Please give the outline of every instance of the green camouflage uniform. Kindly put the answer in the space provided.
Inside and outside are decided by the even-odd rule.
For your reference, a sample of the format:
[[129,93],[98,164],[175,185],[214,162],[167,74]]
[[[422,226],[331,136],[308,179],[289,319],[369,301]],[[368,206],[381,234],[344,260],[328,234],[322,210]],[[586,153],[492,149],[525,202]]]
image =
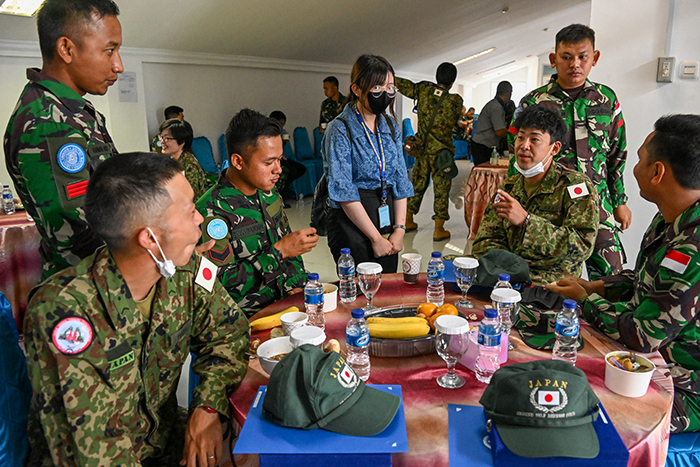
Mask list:
[[[627,202],[623,181],[623,175],[627,155],[626,146],[626,130],[620,104],[613,90],[606,86],[586,80],[584,87],[579,97],[574,101],[565,93],[556,81],[558,75],[553,75],[550,83],[527,94],[520,102],[520,107],[515,113],[514,119],[524,107],[536,104],[557,110],[567,126],[568,132],[565,148],[557,155],[557,160],[569,168],[586,174],[597,189],[600,201],[600,225],[594,251],[586,263],[590,279],[619,272],[626,260],[613,215],[613,209]],[[512,126],[508,139],[512,151],[516,131]],[[514,155],[510,163],[509,175],[517,173],[513,167]]]
[[[541,183],[529,198],[525,190],[524,177],[519,174],[507,178],[500,188],[514,197],[531,216],[528,222],[520,226],[514,226],[504,219],[498,217],[490,202],[476,236],[472,250],[473,255],[478,258],[495,248],[507,250],[518,255],[527,261],[533,283],[541,285],[569,276],[581,277],[582,264],[590,255],[593,250],[599,222],[597,206],[598,198],[593,186],[585,175],[568,169],[557,163],[553,163]],[[585,184],[586,189],[572,199],[572,192],[577,186],[582,189]]]
[[327,123],[334,119],[342,111],[343,105],[345,101],[345,97],[339,92],[339,97],[337,101],[335,101],[330,97],[326,99],[322,102],[321,107],[319,125],[323,123]]
[[151,143],[151,152],[155,152],[160,153],[162,152],[162,148],[160,144],[160,133],[158,133],[152,138]]
[[227,180],[223,172],[217,184],[195,203],[198,210],[205,218],[202,227],[202,242],[216,240],[215,246],[204,254],[219,267],[218,278],[232,297],[248,316],[279,300],[294,288],[303,287],[307,276],[301,256],[282,259],[281,253],[272,246],[291,231],[287,218],[283,210],[282,200],[277,191],[265,192],[259,190],[252,196],[245,196]]
[[592,293],[583,303],[583,317],[600,331],[633,350],[646,353],[658,350],[667,362],[674,362],[678,365],[671,372],[676,390],[670,432],[700,431],[700,329],[697,322],[700,292],[700,201],[696,203],[668,224],[658,212],[645,234],[637,259],[634,271],[625,270],[619,275],[603,277],[606,298]]
[[[449,219],[449,194],[452,181],[443,177],[437,165],[437,157],[439,152],[444,149],[448,150],[454,155],[455,149],[452,139],[452,130],[457,120],[461,115],[463,103],[461,96],[454,94],[449,94],[444,99],[434,121],[432,130],[427,137],[425,152],[421,157],[417,158],[412,173],[412,182],[414,187],[415,195],[407,200],[407,210],[414,214],[418,213],[425,192],[432,176],[434,191],[434,212],[433,219]],[[416,134],[425,138],[432,114],[443,92],[449,92],[445,87],[425,81],[417,83],[398,77],[395,80],[399,92],[409,98],[417,100],[418,120],[418,130]]]
[[207,179],[203,169],[202,169],[194,155],[188,151],[183,151],[178,160],[183,170],[185,176],[194,191],[194,201],[198,200],[207,190]]
[[83,208],[86,189],[90,175],[100,162],[117,153],[107,129],[104,117],[90,103],[69,87],[44,75],[37,69],[27,69],[27,78],[31,81],[26,85],[10,120],[4,138],[4,147],[7,170],[13,180],[16,191],[28,213],[33,217],[41,237],[40,250],[43,266],[43,279],[77,262],[93,253],[103,242],[90,229],[85,219]]
[[[175,423],[177,416],[176,391],[183,365],[190,351],[199,357],[192,363],[193,371],[200,376],[200,385],[194,390],[190,409],[206,405],[226,416],[229,412],[228,395],[237,387],[246,372],[249,337],[249,323],[218,281],[214,281],[212,292],[194,283],[201,258],[196,254],[169,279],[161,278],[156,285],[150,322],[138,312],[127,285],[109,251],[105,248],[47,280],[36,289],[28,307],[24,327],[29,374],[34,391],[29,417],[32,457],[43,460],[43,466],[141,466],[143,461],[167,455],[182,456],[182,445],[176,448],[168,443],[170,436],[183,425]],[[67,334],[76,328],[65,326],[66,319],[83,322],[88,333]],[[65,353],[65,348],[72,344],[80,347]]]

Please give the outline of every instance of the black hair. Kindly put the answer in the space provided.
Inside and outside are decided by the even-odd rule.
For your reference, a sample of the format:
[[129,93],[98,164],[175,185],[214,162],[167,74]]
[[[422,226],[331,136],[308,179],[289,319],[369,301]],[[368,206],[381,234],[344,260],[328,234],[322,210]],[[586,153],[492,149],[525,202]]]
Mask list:
[[57,42],[60,37],[68,37],[75,42],[79,42],[78,32],[96,19],[100,19],[107,15],[119,16],[119,7],[111,0],[46,0],[39,9],[37,15],[37,27],[41,52],[44,60],[53,60]]
[[325,83],[327,82],[337,87],[339,86],[339,82],[337,78],[334,76],[328,76],[322,81]]
[[228,157],[230,158],[232,154],[240,154],[247,163],[250,157],[250,150],[256,148],[260,137],[271,137],[280,136],[282,132],[282,127],[279,121],[274,118],[268,117],[259,112],[248,108],[244,108],[235,115],[231,120],[225,133],[225,139]]
[[566,127],[564,122],[560,116],[555,110],[535,104],[527,107],[517,116],[513,125],[517,129],[536,129],[549,134],[550,138],[550,145],[558,141],[564,145],[564,140],[566,133]]
[[116,155],[101,163],[92,175],[88,185],[84,208],[87,222],[96,234],[102,238],[112,251],[121,251],[127,247],[129,238],[135,230],[151,223],[160,218],[172,201],[165,185],[182,170],[179,163],[168,155],[153,153],[133,152]]
[[193,139],[193,130],[190,124],[186,121],[182,121],[176,118],[172,118],[165,121],[160,125],[159,130],[161,132],[166,129],[169,129],[172,137],[175,138],[178,144],[184,144],[183,151],[191,151],[191,147]]
[[180,107],[175,105],[172,105],[165,108],[164,112],[164,116],[166,120],[170,119],[177,118],[180,113],[184,112],[183,108]]
[[510,82],[506,81],[502,81],[498,83],[496,92],[496,96],[500,96],[506,93],[512,92],[512,86]]
[[[377,55],[363,54],[356,61],[353,66],[351,73],[351,85],[344,105],[359,101],[360,97],[356,96],[352,91],[352,84],[357,85],[360,89],[361,96],[366,96],[370,89],[377,85],[382,85],[386,80],[387,74],[391,73],[395,78],[395,73],[393,68],[389,62],[383,57]],[[394,103],[395,99],[392,99],[390,105],[390,112],[395,118]]]
[[595,33],[593,29],[583,24],[572,24],[562,29],[557,33],[555,41],[555,51],[561,43],[575,44],[588,39],[590,41],[593,48],[595,51]]
[[438,84],[445,86],[450,86],[455,82],[457,74],[457,70],[456,66],[451,63],[447,62],[442,62],[438,67],[436,73],[436,80]]
[[685,189],[694,190],[700,189],[700,115],[686,114],[676,114],[661,117],[655,123],[654,128],[655,132],[648,144],[647,148],[650,158],[650,162],[657,161],[666,162],[672,170],[674,179]]
[[270,113],[270,118],[273,118],[282,123],[282,120],[286,121],[287,120],[286,116],[282,111],[276,110]]

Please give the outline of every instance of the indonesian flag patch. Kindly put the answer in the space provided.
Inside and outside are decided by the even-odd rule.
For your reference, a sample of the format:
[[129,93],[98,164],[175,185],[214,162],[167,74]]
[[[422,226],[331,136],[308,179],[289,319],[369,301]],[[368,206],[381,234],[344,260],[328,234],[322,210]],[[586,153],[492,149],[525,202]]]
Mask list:
[[61,320],[54,328],[52,334],[52,340],[57,349],[64,354],[69,355],[74,355],[83,352],[91,343],[93,339],[93,331],[91,326],[86,319],[78,317],[71,317]]
[[569,186],[567,188],[569,192],[571,199],[576,199],[588,195],[589,193],[588,188],[584,182],[578,184]]
[[538,391],[538,404],[546,406],[558,406],[560,403],[560,393],[557,391]]
[[685,271],[691,259],[689,255],[684,254],[674,250],[668,252],[662,261],[661,266],[676,272],[679,274],[683,274]]
[[214,282],[216,278],[217,268],[210,260],[203,256],[202,255],[201,259],[198,272],[195,281],[196,284],[198,284],[204,288],[209,292],[211,292],[213,288]]

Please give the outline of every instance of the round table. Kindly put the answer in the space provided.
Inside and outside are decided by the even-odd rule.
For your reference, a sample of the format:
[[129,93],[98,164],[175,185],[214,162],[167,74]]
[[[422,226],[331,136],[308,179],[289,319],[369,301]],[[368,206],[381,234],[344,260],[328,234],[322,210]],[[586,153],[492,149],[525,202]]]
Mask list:
[[[401,384],[403,393],[409,448],[409,453],[393,454],[393,466],[448,466],[448,404],[477,405],[486,385],[477,381],[472,371],[458,364],[456,371],[467,380],[465,386],[454,391],[437,386],[436,377],[447,371],[445,363],[436,353],[412,358],[371,358],[371,375],[368,382],[375,384]],[[610,351],[623,348],[618,344],[608,339],[582,321],[581,334],[585,342],[584,348],[579,352],[576,366],[586,373],[592,387],[604,406],[630,453],[629,466],[663,466],[666,458],[673,393],[672,381],[668,370],[657,370],[646,396],[635,399],[620,396],[607,389],[604,384],[605,365],[603,356]],[[424,302],[427,285],[424,272],[417,285],[404,284],[402,274],[386,274],[374,301],[377,307]],[[236,420],[239,424],[243,424],[259,385],[267,385],[268,377],[261,369],[256,359],[252,359],[246,375],[241,385],[230,398]],[[328,338],[337,338],[345,351],[345,328],[353,308],[366,306],[366,299],[360,295],[355,302],[345,304],[338,300],[338,308],[326,314],[326,333]],[[510,336],[516,347],[510,352],[507,364],[542,359],[551,359],[551,352],[532,349],[522,342],[518,332],[514,330]],[[303,294],[299,293],[274,304],[258,313],[250,320],[277,312],[295,304],[303,311]],[[470,294],[470,299],[477,305],[473,311],[479,319],[483,318],[483,308],[491,303]],[[455,303],[461,296],[453,290],[453,284],[447,283],[445,303]],[[254,332],[250,339],[268,340],[270,331]],[[663,364],[663,357],[658,352],[646,355],[657,364]],[[238,464],[256,465],[255,456],[246,456]]]

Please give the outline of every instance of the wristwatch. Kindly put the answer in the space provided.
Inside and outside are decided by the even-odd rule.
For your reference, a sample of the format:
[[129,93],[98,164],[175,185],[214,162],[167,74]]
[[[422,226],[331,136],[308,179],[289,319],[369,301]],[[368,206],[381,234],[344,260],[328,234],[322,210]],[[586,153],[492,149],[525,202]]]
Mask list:
[[404,229],[402,230],[406,231],[406,226],[402,224],[396,224],[398,225],[393,225],[393,228],[394,230],[399,229]]

